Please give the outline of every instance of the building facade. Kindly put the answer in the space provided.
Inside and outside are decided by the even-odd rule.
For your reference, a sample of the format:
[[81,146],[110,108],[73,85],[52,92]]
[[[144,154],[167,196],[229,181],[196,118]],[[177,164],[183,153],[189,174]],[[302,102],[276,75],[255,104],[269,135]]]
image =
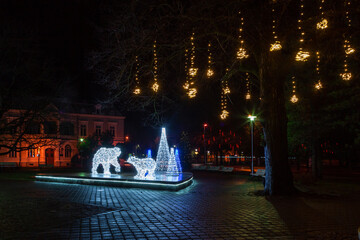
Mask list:
[[[48,107],[49,114],[46,114],[45,120],[34,124],[24,132],[24,137],[25,141],[21,141],[17,144],[27,149],[23,151],[13,151],[5,155],[0,155],[0,162],[15,162],[17,166],[24,167],[40,167],[44,166],[53,167],[67,167],[71,166],[71,159],[79,153],[77,146],[86,138],[92,135],[100,136],[106,132],[113,136],[113,145],[124,142],[124,121],[125,117],[115,114],[111,111],[105,111],[100,104],[94,106],[79,104],[75,107],[68,107],[62,108],[53,104]],[[22,110],[17,110],[13,109],[8,111],[4,116],[9,121],[18,118],[22,115]],[[8,134],[2,140],[6,139],[10,140],[15,137],[16,131]],[[40,144],[31,144],[35,142]],[[5,150],[0,149],[0,152]]]

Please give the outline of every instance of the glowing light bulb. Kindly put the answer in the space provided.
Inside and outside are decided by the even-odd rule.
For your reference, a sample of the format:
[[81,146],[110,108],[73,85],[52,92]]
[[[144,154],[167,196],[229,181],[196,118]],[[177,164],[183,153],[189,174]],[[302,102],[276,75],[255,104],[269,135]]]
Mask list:
[[281,45],[280,41],[275,41],[275,43],[271,44],[270,49],[270,51],[277,51],[282,49],[282,45]]
[[296,94],[293,94],[293,95],[290,100],[293,104],[294,103],[298,102],[298,98],[297,98]]
[[141,93],[141,92],[140,88],[135,88],[133,93],[137,95]]
[[214,75],[214,71],[213,70],[209,68],[207,71],[207,77],[210,77]]
[[223,93],[226,94],[230,94],[230,88],[229,87],[225,87],[223,90]]
[[190,84],[187,82],[183,85],[183,88],[187,90],[188,89],[189,89]]
[[244,48],[239,48],[239,50],[237,52],[237,58],[240,59],[244,59],[249,57],[249,56]]
[[223,111],[222,109],[222,112],[220,116],[220,118],[224,120],[225,119],[229,116],[229,112],[228,111],[224,109]]
[[198,68],[189,68],[189,74],[190,76],[195,77],[197,74]]
[[298,61],[303,61],[303,62],[307,61],[310,56],[310,53],[306,51],[299,50],[297,54],[296,55],[295,60]]
[[315,85],[315,89],[319,90],[323,87],[321,81],[319,80]]
[[156,92],[159,90],[159,85],[156,81],[152,86],[153,91]]
[[350,47],[350,46],[345,49],[345,53],[348,55],[354,53],[355,51],[355,49]]
[[326,19],[322,19],[322,21],[318,22],[316,28],[322,30],[327,28],[328,26],[328,20]]
[[342,73],[339,75],[343,78],[342,79],[346,81],[351,80],[352,76],[353,75],[349,72],[344,72],[346,73]]
[[189,97],[189,98],[193,98],[196,97],[197,93],[197,89],[195,88],[189,88],[188,93],[187,93]]
[[245,97],[247,99],[245,100],[250,100],[251,98],[251,97],[250,93],[247,93]]

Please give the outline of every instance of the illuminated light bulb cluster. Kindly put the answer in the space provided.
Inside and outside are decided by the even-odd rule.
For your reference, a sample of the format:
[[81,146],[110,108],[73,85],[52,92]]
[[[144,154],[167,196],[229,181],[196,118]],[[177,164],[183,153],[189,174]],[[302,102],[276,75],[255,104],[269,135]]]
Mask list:
[[152,86],[152,88],[154,92],[158,92],[159,88],[158,79],[158,68],[157,64],[158,66],[157,53],[156,44],[156,40],[154,41],[153,50],[153,56],[154,62],[153,66],[154,82]]
[[191,98],[192,98],[196,97],[197,93],[197,90],[194,85],[194,79],[196,76],[198,72],[198,68],[196,68],[194,67],[195,57],[195,48],[194,39],[195,41],[194,35],[196,34],[192,33],[192,35],[190,38],[191,45],[190,58],[190,66],[188,70],[188,79],[185,85],[184,84],[184,88],[188,90],[187,93],[188,97]]
[[245,78],[246,84],[246,89],[247,91],[245,97],[246,100],[250,100],[251,99],[250,88],[250,77],[248,72],[246,72],[246,80]]
[[92,161],[92,174],[98,174],[97,170],[100,164],[101,165],[103,166],[105,176],[106,175],[110,175],[110,165],[114,166],[116,172],[120,172],[121,168],[121,167],[118,161],[118,157],[120,156],[121,152],[120,148],[116,147],[112,148],[109,148],[101,147],[95,154]]
[[291,98],[290,99],[291,102],[293,103],[297,103],[299,99],[298,98],[296,95],[296,86],[295,77],[292,77],[292,94],[293,94]]
[[[243,45],[244,45],[244,42],[242,34],[243,30],[244,20],[242,16],[240,19],[241,21],[239,31],[239,36],[240,46],[237,52],[237,59],[244,59],[249,57],[249,55],[248,55],[246,50]],[[241,12],[239,12],[239,15],[241,15]]]
[[315,84],[315,89],[320,90],[322,88],[322,84],[320,78],[320,54],[317,50],[316,55],[317,60],[316,63],[316,67],[317,77],[318,79],[316,83]]
[[[344,45],[344,50],[345,54],[344,63],[344,72],[340,74],[340,76],[343,80],[347,81],[351,80],[352,76],[351,72],[349,72],[348,67],[348,55],[353,54],[355,51],[355,49],[351,47],[350,41],[347,38],[345,34]],[[351,18],[350,20],[349,14],[350,4],[351,4],[350,0],[344,0],[345,14],[346,19],[347,23],[347,27],[350,28],[351,26]]]
[[135,60],[136,62],[136,66],[135,79],[136,85],[134,90],[133,93],[137,95],[141,93],[141,90],[139,86],[139,80],[138,76],[139,74],[139,66],[138,57],[137,55]]
[[303,51],[302,47],[301,47],[304,41],[305,32],[303,31],[302,26],[302,19],[304,14],[303,9],[304,7],[303,0],[300,0],[300,16],[298,20],[298,29],[300,33],[300,40],[299,38],[300,46],[299,50],[297,53],[295,59],[297,61],[303,61],[303,62],[307,61],[310,56],[310,53],[306,51]]
[[220,117],[223,121],[224,120],[229,116],[229,112],[227,110],[223,109],[220,115]]
[[320,7],[319,5],[319,9],[321,12],[321,21],[317,23],[316,27],[318,30],[322,30],[327,28],[328,26],[328,20],[325,18],[324,17],[323,5],[325,1],[326,0],[321,0]]
[[270,44],[270,51],[277,51],[282,49],[282,46],[279,40],[278,41],[278,37],[276,33],[276,27],[275,12],[275,8],[273,5],[272,12],[272,23],[273,23],[272,27],[272,31],[274,43]]
[[211,78],[209,77],[212,77],[214,74],[214,72],[211,67],[212,63],[212,55],[210,47],[211,49],[211,44],[209,41],[208,46],[208,62],[207,77]]

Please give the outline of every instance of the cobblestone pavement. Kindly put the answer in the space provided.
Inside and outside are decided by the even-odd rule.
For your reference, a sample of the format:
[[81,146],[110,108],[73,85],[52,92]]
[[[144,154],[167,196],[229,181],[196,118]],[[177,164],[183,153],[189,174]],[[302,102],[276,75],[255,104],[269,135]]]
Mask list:
[[249,181],[243,176],[212,173],[196,173],[194,185],[177,192],[107,187],[25,181],[0,181],[0,239],[357,239],[357,229],[360,225],[360,208],[359,199],[354,197],[346,199],[326,196],[266,197],[256,194],[258,190],[263,190],[261,182]]

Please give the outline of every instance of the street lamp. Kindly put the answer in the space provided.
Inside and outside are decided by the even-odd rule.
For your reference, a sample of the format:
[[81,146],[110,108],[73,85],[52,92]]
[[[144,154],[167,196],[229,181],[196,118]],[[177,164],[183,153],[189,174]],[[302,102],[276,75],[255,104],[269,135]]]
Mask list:
[[250,119],[251,133],[251,174],[254,174],[253,163],[253,123],[256,117],[256,116],[249,115],[248,118]]
[[204,130],[204,162],[206,166],[207,160],[206,145],[205,134],[205,130],[208,125],[209,124],[205,123],[203,124]]

